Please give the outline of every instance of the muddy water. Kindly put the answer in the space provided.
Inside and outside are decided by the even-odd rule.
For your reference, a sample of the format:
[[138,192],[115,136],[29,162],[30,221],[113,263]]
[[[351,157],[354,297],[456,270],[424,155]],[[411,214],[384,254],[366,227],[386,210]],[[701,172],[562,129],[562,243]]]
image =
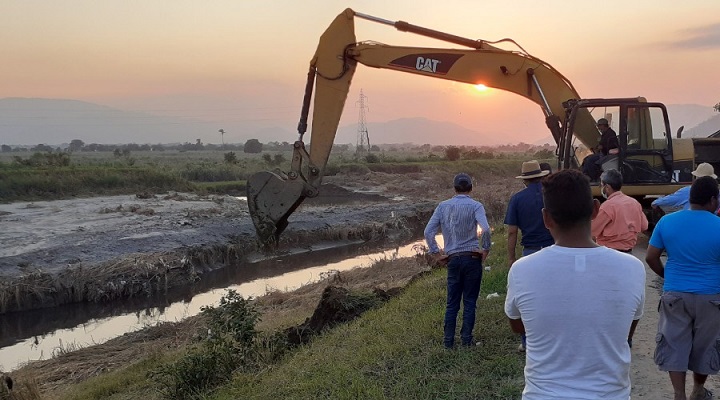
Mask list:
[[87,304],[72,304],[60,307],[0,315],[0,370],[14,370],[27,361],[51,358],[57,352],[102,343],[110,339],[160,322],[177,321],[198,314],[202,306],[217,305],[227,289],[233,289],[246,298],[260,296],[270,290],[288,291],[308,283],[315,282],[331,271],[343,271],[359,267],[369,267],[374,260],[412,256],[416,254],[416,245],[423,243],[417,240],[401,244],[389,249],[371,248],[361,242],[333,242],[316,244],[310,249],[296,249],[274,258],[268,258],[258,254],[248,258],[246,263],[226,267],[205,276],[199,285],[170,293],[161,298],[128,300],[124,302],[107,305]]

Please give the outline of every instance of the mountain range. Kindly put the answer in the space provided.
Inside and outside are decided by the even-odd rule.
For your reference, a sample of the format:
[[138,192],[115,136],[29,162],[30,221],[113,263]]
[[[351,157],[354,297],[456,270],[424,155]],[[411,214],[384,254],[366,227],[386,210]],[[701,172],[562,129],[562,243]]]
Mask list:
[[[19,145],[34,145],[41,144],[58,145],[78,138],[86,143],[114,144],[129,143],[175,143],[194,142],[199,138],[206,143],[242,143],[251,138],[258,138],[261,142],[276,141],[293,141],[298,135],[287,128],[261,126],[177,117],[160,116],[145,112],[129,111],[77,100],[25,98],[0,98],[0,144]],[[508,144],[509,138],[469,129],[448,121],[438,121],[425,118],[403,118],[382,122],[371,122],[366,125],[371,144],[410,143],[440,145],[493,145]],[[720,129],[720,114],[714,113],[711,107],[692,104],[667,105],[673,133],[682,125],[686,126],[682,137],[704,137]],[[357,143],[357,124],[340,126],[337,133],[335,143]],[[533,144],[553,143],[549,135]],[[218,128],[223,128],[227,133],[221,139]]]

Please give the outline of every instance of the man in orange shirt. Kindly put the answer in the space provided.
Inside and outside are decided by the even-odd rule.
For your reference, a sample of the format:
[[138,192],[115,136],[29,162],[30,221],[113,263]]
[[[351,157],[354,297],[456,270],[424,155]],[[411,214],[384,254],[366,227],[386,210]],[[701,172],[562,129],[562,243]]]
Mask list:
[[622,184],[622,176],[617,170],[611,169],[602,173],[600,180],[602,196],[608,199],[601,204],[598,215],[591,223],[592,235],[598,244],[623,252],[631,252],[637,241],[637,234],[648,229],[648,221],[639,202],[631,197],[626,195],[620,191]]

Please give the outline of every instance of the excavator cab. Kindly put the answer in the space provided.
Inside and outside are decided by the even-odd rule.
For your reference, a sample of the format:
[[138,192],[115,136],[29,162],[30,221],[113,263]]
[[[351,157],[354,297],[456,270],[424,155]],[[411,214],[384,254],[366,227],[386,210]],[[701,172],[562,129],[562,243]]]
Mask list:
[[[571,167],[570,162],[577,153],[571,144],[576,117],[581,112],[586,111],[593,115],[594,119],[604,118],[608,120],[612,129],[617,133],[619,148],[616,154],[609,154],[601,159],[601,170],[616,169],[623,174],[623,192],[629,195],[644,196],[647,192],[647,185],[668,184],[681,181],[680,173],[673,164],[673,144],[666,107],[660,103],[648,103],[642,98],[620,98],[618,99],[586,99],[570,102],[567,106],[568,118],[564,133],[565,139],[564,146],[560,152],[560,158],[564,168]],[[578,164],[581,160],[574,159]]]

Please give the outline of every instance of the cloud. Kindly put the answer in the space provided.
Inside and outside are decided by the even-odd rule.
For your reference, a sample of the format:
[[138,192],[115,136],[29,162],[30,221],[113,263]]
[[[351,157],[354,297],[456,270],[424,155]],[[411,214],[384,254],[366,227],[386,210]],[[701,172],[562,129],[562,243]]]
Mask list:
[[676,40],[669,43],[670,46],[677,49],[690,50],[707,50],[720,49],[720,23],[718,23],[691,29],[683,31],[685,38]]

